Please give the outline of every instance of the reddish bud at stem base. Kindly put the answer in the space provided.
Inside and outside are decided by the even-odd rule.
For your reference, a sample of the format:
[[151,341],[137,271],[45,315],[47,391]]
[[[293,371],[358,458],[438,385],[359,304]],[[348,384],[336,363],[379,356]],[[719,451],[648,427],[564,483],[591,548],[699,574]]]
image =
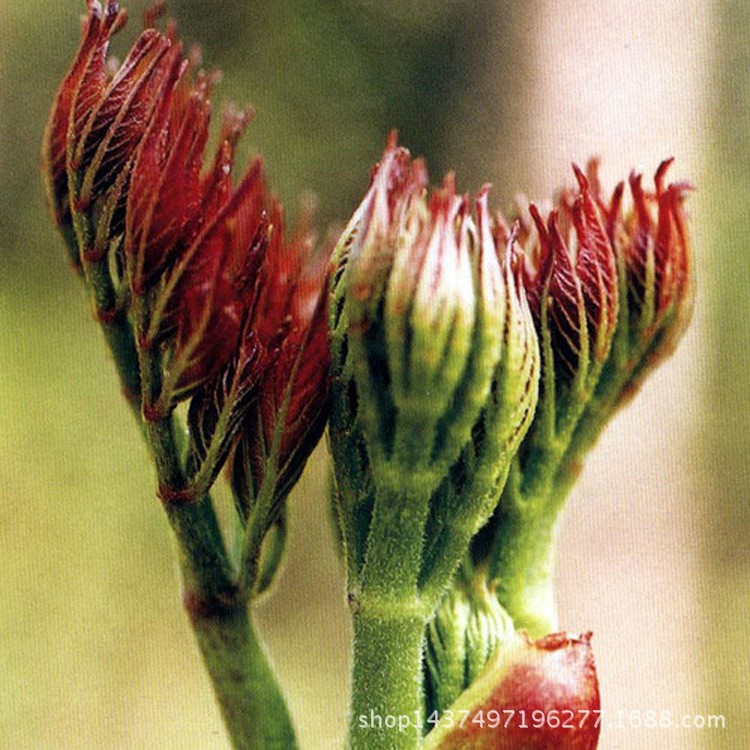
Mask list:
[[425,747],[430,749],[519,750],[593,750],[597,745],[600,732],[600,697],[589,633],[575,638],[564,633],[556,633],[532,642],[524,636],[510,639],[501,646],[478,679],[463,693],[452,707],[452,721],[443,720],[426,738]]

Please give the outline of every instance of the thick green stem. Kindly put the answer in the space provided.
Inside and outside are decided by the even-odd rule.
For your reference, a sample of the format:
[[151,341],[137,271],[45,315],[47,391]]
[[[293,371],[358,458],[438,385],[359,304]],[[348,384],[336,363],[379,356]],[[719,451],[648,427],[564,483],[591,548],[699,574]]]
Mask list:
[[354,641],[353,680],[350,722],[350,750],[404,750],[421,747],[423,712],[422,671],[422,653],[426,618],[420,608],[411,603],[400,604],[395,602],[368,607],[366,602],[354,611],[353,621]]
[[539,453],[533,471],[524,465],[522,476],[517,467],[512,471],[494,515],[484,534],[490,533],[492,550],[490,564],[490,577],[495,580],[499,602],[511,617],[517,630],[526,630],[531,637],[541,637],[559,630],[554,590],[555,543],[558,521],[573,484],[579,473],[582,453],[575,450],[576,442],[568,438],[553,450]]
[[583,457],[595,442],[612,411],[615,397],[620,391],[621,383],[617,381],[597,398],[592,399],[589,410],[565,444],[565,449],[542,457],[532,468],[524,467],[524,481],[506,488],[492,524],[494,528],[492,574],[497,580],[498,600],[511,616],[517,629],[527,631],[531,637],[542,637],[559,629],[554,592],[554,574],[556,529],[560,514],[581,467]]
[[394,472],[386,481],[378,482],[375,501],[368,538],[364,576],[364,591],[371,593],[379,602],[394,597],[404,600],[416,599],[418,579],[421,571],[424,542],[424,531],[428,516],[431,490],[429,478],[415,471],[412,475]]
[[227,609],[205,609],[186,598],[186,606],[206,668],[211,678],[215,694],[225,725],[233,746],[239,750],[286,750],[297,747],[292,722],[283,697],[278,687],[263,647],[253,626],[247,608],[243,605]]
[[555,527],[558,514],[540,503],[541,507],[510,508],[498,511],[491,575],[497,582],[497,596],[501,604],[511,617],[517,630],[526,630],[534,639],[559,630],[554,593],[554,579]]
[[207,496],[196,502],[185,504],[165,504],[164,508],[177,543],[177,550],[186,598],[192,595],[215,605],[230,605],[237,600],[237,588],[234,580],[235,574],[223,540],[218,522],[210,497]]
[[354,643],[350,727],[350,745],[351,749],[400,750],[421,747],[423,703],[423,679],[422,656],[425,627],[434,607],[424,603],[418,596],[417,585],[422,565],[425,523],[428,517],[432,478],[419,470],[401,471],[391,468],[380,473],[369,527],[362,575],[351,576],[353,565],[349,567],[349,601],[353,616]]

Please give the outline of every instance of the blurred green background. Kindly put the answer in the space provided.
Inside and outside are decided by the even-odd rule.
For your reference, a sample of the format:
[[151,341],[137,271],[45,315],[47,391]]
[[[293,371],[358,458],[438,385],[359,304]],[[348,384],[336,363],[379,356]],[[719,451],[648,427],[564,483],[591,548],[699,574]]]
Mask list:
[[[265,1],[174,0],[169,4],[185,40],[202,44],[205,64],[225,73],[216,97],[254,104],[257,114],[240,156],[263,152],[271,181],[291,212],[304,190],[318,196],[320,229],[351,214],[392,126],[413,152],[427,157],[434,182],[454,167],[462,191],[493,181],[495,204],[506,208],[517,190],[544,196],[568,176],[568,161],[601,153],[607,185],[641,163],[649,173],[669,152],[700,189],[691,201],[699,288],[696,321],[678,355],[666,364],[633,407],[616,420],[589,462],[562,533],[560,579],[563,626],[594,630],[606,711],[670,709],[676,713],[725,714],[728,728],[666,737],[645,730],[605,734],[602,748],[741,748],[750,746],[750,501],[750,53],[750,10],[745,2],[665,2],[657,13],[625,3],[429,0],[311,0]],[[168,527],[155,498],[152,472],[79,287],[47,218],[38,176],[39,143],[54,91],[75,50],[82,2],[0,3],[0,748],[225,748],[227,743],[179,601]],[[303,748],[341,747],[347,700],[348,629],[342,578],[332,548],[325,508],[325,448],[320,449],[293,498],[293,549],[277,590],[259,607],[258,619],[299,722]],[[113,50],[121,57],[137,31],[145,2],[132,1],[130,25]]]

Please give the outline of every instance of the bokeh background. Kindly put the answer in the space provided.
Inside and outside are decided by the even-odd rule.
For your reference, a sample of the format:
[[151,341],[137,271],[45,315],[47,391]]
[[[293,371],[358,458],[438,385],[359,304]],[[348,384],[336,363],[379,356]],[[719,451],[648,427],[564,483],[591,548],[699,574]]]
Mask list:
[[[743,0],[571,1],[371,0],[172,0],[170,6],[187,41],[201,41],[206,65],[225,72],[218,94],[254,105],[258,113],[243,148],[264,153],[271,180],[292,214],[304,190],[317,195],[320,227],[353,211],[391,126],[413,153],[427,156],[434,181],[455,168],[460,190],[474,190],[489,179],[497,206],[508,208],[516,191],[543,197],[571,176],[568,162],[600,154],[604,184],[612,185],[635,165],[650,173],[667,154],[676,156],[675,177],[689,177],[699,188],[690,201],[698,281],[696,318],[678,352],[650,379],[635,402],[614,420],[589,458],[560,534],[559,595],[564,628],[593,630],[606,713],[668,709],[675,714],[724,714],[726,731],[609,730],[602,736],[601,748],[750,748],[750,155],[750,5]],[[38,175],[39,143],[51,98],[76,46],[82,1],[0,2],[0,748],[227,748],[220,720],[179,602],[169,531],[156,499],[151,469],[77,282],[65,266],[63,247],[47,220]],[[292,552],[275,592],[258,607],[257,617],[298,721],[303,748],[341,748],[346,722],[349,623],[325,508],[325,450],[320,449],[294,496]],[[130,25],[113,50],[122,57],[146,3],[132,0]]]

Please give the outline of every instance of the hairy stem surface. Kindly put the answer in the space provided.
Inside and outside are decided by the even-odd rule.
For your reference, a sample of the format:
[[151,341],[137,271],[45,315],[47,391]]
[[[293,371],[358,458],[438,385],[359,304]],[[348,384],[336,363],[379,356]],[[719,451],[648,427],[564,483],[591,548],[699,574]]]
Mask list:
[[394,601],[388,605],[380,604],[376,607],[363,606],[353,615],[354,645],[353,687],[350,721],[350,749],[355,750],[405,750],[421,747],[422,730],[419,725],[423,707],[422,682],[422,650],[426,619],[416,607]]

